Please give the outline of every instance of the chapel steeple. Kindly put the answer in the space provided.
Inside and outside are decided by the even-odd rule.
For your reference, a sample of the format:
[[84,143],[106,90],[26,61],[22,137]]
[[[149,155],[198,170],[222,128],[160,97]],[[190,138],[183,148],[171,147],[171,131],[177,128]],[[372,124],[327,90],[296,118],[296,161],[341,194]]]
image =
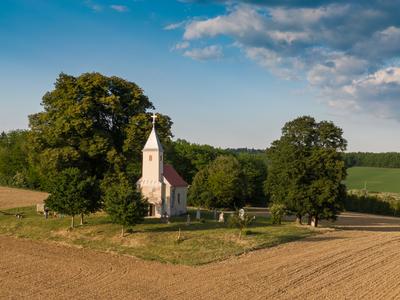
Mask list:
[[161,144],[155,129],[155,123],[157,116],[157,115],[153,113],[152,118],[153,119],[152,123],[153,125],[152,130],[145,145],[143,149],[143,151],[148,150],[158,150],[161,152],[163,152],[163,148]]
[[152,130],[144,147],[142,151],[143,152],[142,171],[142,178],[145,182],[149,183],[154,182],[161,182],[163,177],[163,148],[156,132],[155,125],[157,115],[153,113],[152,117],[153,121],[153,125]]

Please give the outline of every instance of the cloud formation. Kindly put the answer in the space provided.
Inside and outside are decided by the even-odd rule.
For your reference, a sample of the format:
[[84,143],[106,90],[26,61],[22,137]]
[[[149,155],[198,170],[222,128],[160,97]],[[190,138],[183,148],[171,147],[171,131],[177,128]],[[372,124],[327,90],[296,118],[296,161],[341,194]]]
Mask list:
[[187,57],[189,57],[196,60],[209,60],[218,59],[222,57],[223,55],[222,47],[217,45],[213,45],[202,48],[195,48],[188,50],[184,51],[183,55]]
[[100,5],[90,0],[85,0],[84,3],[84,5],[91,9],[91,10],[95,12],[99,12],[103,10],[103,7]]
[[186,0],[186,2],[221,3],[226,4],[226,13],[210,18],[192,20],[183,24],[182,43],[188,42],[195,47],[195,42],[213,41],[213,51],[202,49],[185,49],[184,55],[197,59],[201,51],[218,53],[219,58],[223,55],[222,48],[217,46],[215,41],[224,41],[228,37],[241,51],[247,57],[277,75],[287,79],[305,78],[311,87],[317,90],[321,98],[329,105],[338,109],[351,109],[371,112],[380,117],[400,119],[400,0],[350,1],[330,1],[326,0],[306,1],[217,0]]
[[127,6],[114,4],[109,6],[111,7],[110,8],[118,12],[125,12],[129,10]]

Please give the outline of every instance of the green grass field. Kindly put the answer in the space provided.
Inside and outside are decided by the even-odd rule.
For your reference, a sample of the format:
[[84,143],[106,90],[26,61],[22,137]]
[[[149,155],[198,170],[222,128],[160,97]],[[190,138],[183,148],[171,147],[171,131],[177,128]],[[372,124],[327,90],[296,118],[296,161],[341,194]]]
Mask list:
[[[43,216],[37,214],[34,207],[8,209],[0,213],[0,234],[38,240],[42,240],[111,252],[125,254],[148,260],[153,260],[178,264],[193,265],[198,265],[221,260],[253,250],[272,246],[306,237],[317,233],[305,227],[297,226],[293,223],[285,223],[280,226],[271,224],[270,218],[257,217],[256,221],[249,227],[245,235],[238,239],[239,230],[217,222],[212,219],[211,212],[203,211],[204,223],[197,221],[192,221],[190,225],[186,225],[186,217],[173,218],[170,224],[163,223],[157,219],[146,219],[143,224],[132,227],[132,231],[128,232],[124,238],[120,237],[121,226],[110,223],[109,217],[103,213],[93,214],[86,218],[87,223],[72,230],[68,230],[71,218],[50,218],[46,220]],[[20,212],[24,215],[23,219],[18,219],[14,216],[16,212]],[[177,241],[179,228],[181,231],[181,240]],[[191,210],[192,220],[194,220],[195,212]]]
[[346,182],[348,189],[364,189],[364,185],[366,185],[368,191],[377,192],[383,192],[400,193],[400,169],[390,168],[359,167],[348,168],[348,176]]

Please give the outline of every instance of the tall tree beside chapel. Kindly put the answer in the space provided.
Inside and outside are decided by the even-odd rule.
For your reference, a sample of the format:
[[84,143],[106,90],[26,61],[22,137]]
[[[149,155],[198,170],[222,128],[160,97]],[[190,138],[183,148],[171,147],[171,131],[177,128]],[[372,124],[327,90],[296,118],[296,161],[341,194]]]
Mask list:
[[284,203],[288,210],[295,214],[299,221],[306,213],[311,219],[316,227],[320,219],[335,219],[342,207],[342,202],[345,196],[345,187],[342,183],[346,176],[346,170],[343,156],[347,143],[343,136],[343,131],[331,122],[324,121],[317,123],[313,117],[305,116],[286,123],[282,130],[282,135],[280,139],[273,142],[267,153],[270,162],[268,177],[266,183],[266,190],[273,203]]
[[[113,177],[115,173],[124,172],[133,185],[140,176],[141,149],[152,127],[148,110],[155,108],[137,84],[117,77],[108,77],[98,73],[85,73],[77,77],[61,73],[57,79],[53,90],[45,94],[42,100],[44,111],[30,116],[30,143],[35,153],[39,153],[37,160],[42,176],[49,179],[66,168],[75,168],[80,170],[82,174],[95,179],[95,187],[97,191],[92,194],[90,207],[92,212],[101,206],[100,189],[101,181],[108,176]],[[172,135],[170,130],[172,123],[169,117],[158,115],[157,130],[161,140],[168,143]],[[43,187],[51,192],[51,184]]]
[[242,207],[245,203],[245,189],[244,174],[238,159],[231,155],[229,156],[220,156],[203,169],[198,172],[194,178],[192,186],[190,187],[188,196],[189,204],[210,208],[237,208]]
[[78,168],[68,168],[63,170],[52,178],[52,186],[51,190],[52,192],[45,202],[46,207],[57,212],[71,216],[71,228],[74,228],[74,217],[79,214],[82,216],[81,221],[81,226],[83,223],[83,215],[92,210],[91,205],[95,205],[93,201],[93,194],[96,193],[95,186],[95,177],[90,177],[83,173]]
[[124,228],[127,226],[132,226],[142,221],[147,212],[148,203],[136,189],[123,174],[120,174],[111,181],[102,183],[107,186],[103,196],[105,210],[109,215],[113,223],[116,223],[122,225],[121,230],[121,237],[124,237]]

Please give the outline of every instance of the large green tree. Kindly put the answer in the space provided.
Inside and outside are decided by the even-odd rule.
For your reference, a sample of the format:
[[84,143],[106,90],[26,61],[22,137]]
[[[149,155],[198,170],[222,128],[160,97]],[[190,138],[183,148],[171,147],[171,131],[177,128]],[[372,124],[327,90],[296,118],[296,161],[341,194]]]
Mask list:
[[345,187],[342,183],[346,176],[346,170],[342,152],[346,149],[347,143],[343,136],[343,132],[331,122],[317,122],[311,117],[305,116],[286,123],[282,130],[282,135],[280,139],[273,142],[267,153],[270,162],[268,177],[266,183],[266,189],[273,202],[283,204],[296,215],[299,221],[307,213],[313,220],[313,224],[317,225],[319,219],[334,219],[341,209],[343,200],[345,196]]
[[258,206],[266,206],[267,200],[264,191],[263,186],[265,181],[267,177],[267,166],[264,160],[260,156],[250,153],[239,153],[238,157],[243,173],[245,185],[245,199],[247,204]]
[[193,143],[190,143],[182,139],[178,139],[166,147],[166,160],[171,163],[175,167],[178,172],[188,183],[192,183],[193,179],[197,172],[204,168],[210,163],[216,159],[219,155],[228,154],[228,151],[213,147],[209,145],[201,145]]
[[104,183],[103,186],[104,193],[103,194],[105,210],[109,215],[113,223],[116,223],[122,225],[121,236],[124,237],[124,228],[142,222],[147,213],[148,203],[130,182],[123,174],[119,174],[117,178],[115,178],[110,182]]
[[82,215],[95,211],[97,206],[93,194],[96,193],[95,184],[95,178],[82,173],[78,168],[66,168],[59,173],[51,180],[50,189],[51,194],[45,201],[45,206],[59,213],[71,216],[71,228],[74,228],[74,217],[77,215]]
[[230,155],[231,156],[219,156],[204,169],[197,173],[189,190],[189,203],[192,204],[209,208],[229,208],[242,207],[245,202],[245,185],[243,172],[240,163],[234,156]]
[[[39,153],[36,162],[43,177],[49,179],[66,168],[76,168],[89,177],[95,177],[97,192],[92,194],[93,201],[100,208],[100,185],[102,180],[107,177],[111,177],[120,172],[127,174],[132,184],[140,177],[141,150],[152,127],[149,109],[154,109],[153,105],[136,84],[114,76],[108,77],[98,73],[86,73],[77,77],[61,73],[56,82],[54,90],[45,94],[42,101],[44,111],[30,116],[30,126],[31,130],[29,138],[34,153]],[[170,130],[172,123],[169,117],[158,115],[156,126],[159,136],[163,143],[168,143],[172,135]],[[44,184],[45,189],[49,189],[48,184]]]

